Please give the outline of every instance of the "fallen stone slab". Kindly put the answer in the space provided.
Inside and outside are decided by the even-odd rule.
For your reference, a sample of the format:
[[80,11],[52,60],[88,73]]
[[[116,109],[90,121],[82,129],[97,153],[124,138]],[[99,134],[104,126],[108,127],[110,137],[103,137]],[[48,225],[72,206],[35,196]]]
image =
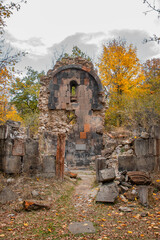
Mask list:
[[23,209],[27,211],[36,210],[45,209],[49,210],[50,209],[50,205],[47,203],[43,201],[28,200],[25,200],[23,203]]
[[0,193],[0,203],[5,204],[8,202],[15,201],[18,197],[16,193],[12,191],[9,187],[5,187]]
[[113,168],[105,168],[107,169],[100,170],[99,173],[99,181],[102,182],[109,182],[115,179],[116,175],[115,174],[115,169]]
[[92,222],[88,221],[84,221],[86,222],[76,222],[70,223],[69,228],[68,226],[69,231],[73,234],[89,233],[93,233],[95,232],[95,228],[93,226]]
[[128,207],[119,207],[119,211],[126,212],[132,212],[132,209]]
[[101,186],[99,191],[96,197],[96,202],[105,202],[114,203],[119,194],[117,185],[113,182],[111,183],[106,183]]
[[146,185],[151,183],[151,179],[149,173],[141,171],[129,171],[131,172],[127,172],[127,174],[131,182],[138,185]]

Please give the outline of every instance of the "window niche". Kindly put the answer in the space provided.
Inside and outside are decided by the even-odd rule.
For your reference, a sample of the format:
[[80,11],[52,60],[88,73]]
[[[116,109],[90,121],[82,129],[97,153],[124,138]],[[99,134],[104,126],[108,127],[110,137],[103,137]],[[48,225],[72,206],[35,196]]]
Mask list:
[[77,102],[77,90],[78,86],[77,82],[73,80],[73,81],[70,82],[70,102],[72,103]]

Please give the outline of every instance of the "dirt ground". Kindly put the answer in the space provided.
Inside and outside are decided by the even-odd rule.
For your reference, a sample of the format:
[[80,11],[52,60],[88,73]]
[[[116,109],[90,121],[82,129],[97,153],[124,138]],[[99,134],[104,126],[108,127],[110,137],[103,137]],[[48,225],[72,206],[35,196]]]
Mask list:
[[[136,240],[143,239],[160,239],[160,193],[155,187],[153,194],[153,200],[151,206],[148,208],[141,206],[137,199],[131,202],[123,202],[119,197],[115,204],[101,204],[95,202],[95,197],[98,190],[98,186],[95,181],[95,173],[91,171],[77,171],[79,179],[75,180],[66,176],[64,182],[57,181],[54,179],[48,179],[33,177],[22,176],[14,178],[14,180],[7,182],[8,177],[0,175],[0,190],[5,186],[7,186],[17,194],[17,200],[9,203],[0,205],[0,239],[11,240],[9,239],[19,240],[24,239],[28,240],[41,239],[84,239],[94,239],[98,240],[107,239],[117,239],[132,239]],[[92,221],[96,231],[94,234],[84,234],[74,235],[69,232],[68,227],[71,222],[82,222],[85,221]],[[45,209],[33,211],[28,211],[22,210],[22,204],[24,200],[28,200],[31,199],[40,200],[49,204],[51,208],[48,210]],[[131,208],[133,212],[119,212],[119,206],[126,206]],[[160,176],[156,175],[155,180],[160,179]],[[37,194],[32,194],[35,189]]]

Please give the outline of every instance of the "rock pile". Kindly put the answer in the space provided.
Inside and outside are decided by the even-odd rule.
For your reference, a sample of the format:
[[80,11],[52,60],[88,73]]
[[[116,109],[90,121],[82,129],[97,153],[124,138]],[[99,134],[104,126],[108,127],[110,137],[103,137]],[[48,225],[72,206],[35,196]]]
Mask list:
[[120,131],[107,133],[105,135],[104,143],[105,147],[102,152],[102,156],[106,158],[106,162],[109,167],[114,167],[117,175],[119,171],[125,171],[123,170],[132,171],[144,171],[149,172],[158,171],[160,168],[160,126],[152,126],[147,132],[143,130],[135,131],[132,132],[127,130]]
[[128,171],[130,172],[124,171],[119,174],[119,176],[117,176],[115,181],[118,187],[119,192],[121,200],[125,202],[129,201],[133,201],[139,199],[139,202],[144,206],[149,206],[151,201],[150,197],[152,197],[153,191],[153,187],[149,184],[151,184],[151,179],[149,173],[141,171]]
[[130,201],[134,201],[138,199],[141,204],[146,207],[150,205],[150,201],[152,200],[153,191],[153,187],[151,185],[151,181],[150,174],[146,172],[142,171],[124,171],[117,173],[117,176],[115,173],[115,169],[112,167],[108,167],[105,163],[105,158],[103,157],[99,157],[96,161],[96,172],[97,182],[100,182],[101,184],[99,191],[96,197],[96,202],[99,202],[114,203],[119,194],[119,196],[122,201],[126,202]]

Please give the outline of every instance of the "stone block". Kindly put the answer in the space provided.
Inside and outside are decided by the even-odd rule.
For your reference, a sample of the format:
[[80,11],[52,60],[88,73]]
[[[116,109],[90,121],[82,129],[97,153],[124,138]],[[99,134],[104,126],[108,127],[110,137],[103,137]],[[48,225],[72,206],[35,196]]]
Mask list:
[[6,127],[5,125],[1,125],[0,128],[0,139],[3,139],[1,140],[5,139]]
[[147,207],[148,205],[148,186],[142,185],[138,187],[138,193],[140,202],[143,206]]
[[150,130],[150,134],[151,138],[160,139],[160,126],[152,126]]
[[139,185],[143,185],[141,184],[146,185],[151,183],[151,181],[150,174],[146,172],[142,171],[129,171],[131,172],[127,172],[128,177],[130,181],[134,184]]
[[105,202],[114,203],[116,199],[118,196],[118,189],[117,185],[113,182],[114,183],[106,183],[101,186],[99,191],[96,197],[96,202]]
[[86,132],[80,132],[80,139],[86,139]]
[[86,222],[74,222],[69,224],[69,231],[73,234],[77,234],[90,233],[94,233],[95,231],[94,227],[93,226],[92,222],[88,221],[84,221]]
[[90,132],[90,124],[84,124],[84,132]]
[[157,155],[156,143],[156,139],[150,139],[152,138],[148,139],[149,144],[149,148],[148,151],[149,155],[155,155],[153,156]]
[[14,143],[12,150],[12,155],[15,156],[24,156],[25,154],[24,143],[20,140],[16,140],[15,138]]
[[115,179],[116,175],[115,177],[115,169],[113,168],[107,168],[99,171],[99,181],[102,182],[109,182]]
[[25,145],[26,154],[29,156],[38,156],[39,153],[38,148],[38,141],[37,141],[33,139],[30,138],[26,139],[26,147]]
[[52,156],[45,156],[43,160],[43,166],[42,164],[43,168],[43,172],[46,173],[54,173],[55,175],[55,163],[56,159],[55,156],[51,155]]
[[39,158],[35,156],[30,156],[26,155],[23,157],[22,166],[22,171],[25,173],[33,174],[37,173],[40,169],[40,167]]
[[96,180],[99,181],[99,176],[100,170],[107,168],[106,167],[106,158],[104,157],[97,157],[95,161],[96,173]]
[[118,156],[118,170],[121,171],[127,170],[128,171],[132,171],[136,170],[136,157],[132,155],[130,156]]
[[135,151],[136,156],[147,156],[149,153],[149,140],[147,139],[137,139],[134,141],[134,145]]
[[21,157],[19,156],[5,156],[3,160],[3,171],[8,174],[17,174],[21,172]]
[[13,143],[11,139],[7,139],[4,144],[4,147],[5,155],[8,156],[12,155],[12,151]]
[[154,170],[155,166],[155,160],[156,162],[155,158],[157,157],[153,156],[140,156],[142,157],[137,157],[135,162],[136,166],[136,170],[141,171],[146,171],[150,172]]
[[7,120],[6,123],[7,125],[15,129],[19,129],[21,124],[21,122],[17,121]]
[[80,150],[85,151],[86,149],[86,144],[76,144],[76,150]]

